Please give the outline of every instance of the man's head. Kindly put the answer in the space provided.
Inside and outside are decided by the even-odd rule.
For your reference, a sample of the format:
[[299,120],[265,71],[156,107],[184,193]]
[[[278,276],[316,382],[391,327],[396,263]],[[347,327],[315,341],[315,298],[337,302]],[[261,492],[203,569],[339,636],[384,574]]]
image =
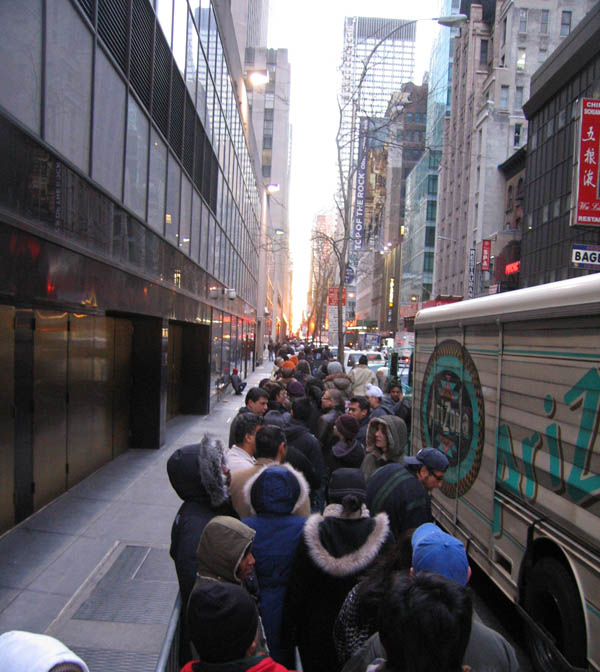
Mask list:
[[268,406],[268,393],[260,387],[252,387],[247,393],[245,399],[245,404],[248,409],[257,415],[262,416],[266,413]]
[[255,559],[253,555],[252,548],[251,544],[246,550],[236,570],[236,575],[238,579],[242,582],[249,578],[252,573],[255,563]]
[[356,418],[359,423],[363,421],[367,416],[369,414],[370,406],[368,399],[364,396],[354,396],[350,401],[348,412],[351,415]]
[[293,399],[291,406],[291,416],[297,421],[303,423],[308,421],[312,412],[312,405],[310,401],[307,397],[299,397]]
[[368,400],[370,405],[373,409],[378,407],[381,403],[383,395],[381,388],[377,386],[372,384],[368,384],[366,390],[366,396]]
[[256,432],[256,451],[255,456],[258,458],[263,458],[275,460],[282,463],[285,458],[286,452],[286,442],[285,435],[282,429],[275,425],[264,425]]
[[335,389],[326,389],[323,394],[321,398],[321,407],[328,410],[332,408],[336,408],[343,409],[344,406],[343,397],[340,391]]
[[257,430],[263,423],[263,417],[259,416],[254,413],[244,413],[239,416],[234,428],[234,441],[236,445],[246,451],[249,455],[253,456],[255,452],[255,438]]
[[335,420],[334,429],[337,435],[344,441],[351,443],[353,442],[360,428],[359,423],[351,414],[342,414]]
[[278,403],[286,407],[289,405],[288,396],[286,389],[281,385],[275,383],[270,387],[269,394],[269,401]]
[[398,402],[402,401],[403,397],[401,385],[396,383],[392,383],[389,391],[390,397],[394,402]]
[[415,576],[396,574],[389,589],[384,593],[378,618],[379,634],[387,655],[387,670],[396,671],[409,669],[413,672],[460,672],[471,630],[472,614],[472,601],[466,589],[439,575],[426,573]]
[[449,465],[448,460],[442,452],[430,447],[420,449],[415,456],[405,458],[403,463],[413,470],[418,479],[426,490],[430,492],[437,488],[441,487],[444,475]]
[[209,663],[222,663],[241,659],[253,654],[256,647],[255,641],[258,627],[258,612],[254,600],[246,590],[240,586],[214,581],[208,581],[197,584],[191,593],[187,610],[188,626],[191,639],[202,661]]
[[367,356],[363,354],[359,358],[358,364],[361,365],[366,365],[368,364],[368,360]]
[[471,575],[471,571],[464,546],[462,542],[441,530],[438,526],[432,523],[425,523],[417,528],[412,535],[412,570],[415,575],[421,572],[432,572],[443,576],[462,586],[467,584]]

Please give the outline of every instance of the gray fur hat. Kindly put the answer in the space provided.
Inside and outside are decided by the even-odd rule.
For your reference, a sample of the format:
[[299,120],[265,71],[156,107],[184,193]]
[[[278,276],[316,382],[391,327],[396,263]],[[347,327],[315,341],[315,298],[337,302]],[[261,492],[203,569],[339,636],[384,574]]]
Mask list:
[[215,508],[224,503],[228,497],[228,493],[222,468],[225,461],[223,444],[206,433],[200,443],[188,445],[178,449],[171,455],[167,463],[167,471],[171,484],[181,499],[185,501],[209,498],[211,506]]

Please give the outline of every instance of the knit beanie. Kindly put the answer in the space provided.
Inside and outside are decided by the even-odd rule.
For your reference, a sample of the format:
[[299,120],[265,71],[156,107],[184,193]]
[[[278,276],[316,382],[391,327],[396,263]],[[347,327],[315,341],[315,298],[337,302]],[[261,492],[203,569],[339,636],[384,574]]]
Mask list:
[[358,421],[354,417],[349,414],[342,414],[335,420],[335,426],[343,437],[347,440],[353,440],[358,432],[360,428]]
[[223,663],[243,658],[256,636],[258,624],[258,611],[253,599],[245,589],[234,584],[206,581],[196,585],[191,593],[187,612],[189,632],[193,643],[202,661],[208,663]]
[[345,496],[350,495],[354,495],[363,503],[366,499],[366,483],[364,475],[360,469],[350,468],[340,468],[332,472],[328,487],[328,499],[329,503],[341,503]]
[[305,395],[305,389],[303,385],[299,382],[295,380],[291,380],[288,384],[286,388],[289,396],[296,397],[301,397]]

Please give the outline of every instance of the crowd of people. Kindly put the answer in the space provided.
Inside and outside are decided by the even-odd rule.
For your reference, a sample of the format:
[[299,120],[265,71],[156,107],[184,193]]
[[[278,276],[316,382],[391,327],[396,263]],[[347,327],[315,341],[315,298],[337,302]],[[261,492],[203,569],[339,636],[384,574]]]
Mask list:
[[170,552],[176,567],[182,602],[179,650],[182,672],[283,672],[297,668],[297,652],[303,672],[441,671],[512,672],[519,669],[514,650],[503,637],[475,619],[467,583],[471,574],[464,545],[432,523],[431,493],[441,486],[449,462],[441,451],[426,447],[413,456],[406,456],[410,427],[410,408],[394,381],[383,391],[363,358],[349,374],[328,353],[284,347],[270,351],[274,364],[272,374],[247,391],[244,404],[231,423],[227,447],[207,434],[200,443],[176,450],[167,462],[169,480],[183,501],[173,524]]

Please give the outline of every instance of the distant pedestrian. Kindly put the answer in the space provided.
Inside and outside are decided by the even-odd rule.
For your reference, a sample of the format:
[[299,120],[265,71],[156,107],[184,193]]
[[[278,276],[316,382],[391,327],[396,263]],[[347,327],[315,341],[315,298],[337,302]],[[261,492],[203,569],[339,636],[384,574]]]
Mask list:
[[390,410],[386,406],[382,404],[383,398],[383,391],[376,385],[368,384],[366,390],[366,396],[369,402],[371,408],[370,415],[371,418],[379,417],[390,414]]
[[238,368],[233,368],[231,376],[231,382],[234,389],[236,395],[241,395],[247,384],[247,383],[242,381],[239,375]]
[[352,385],[352,395],[355,396],[359,395],[364,396],[366,392],[367,385],[370,384],[376,385],[377,381],[376,375],[368,367],[368,359],[366,355],[360,355],[358,363],[350,372],[349,375]]

